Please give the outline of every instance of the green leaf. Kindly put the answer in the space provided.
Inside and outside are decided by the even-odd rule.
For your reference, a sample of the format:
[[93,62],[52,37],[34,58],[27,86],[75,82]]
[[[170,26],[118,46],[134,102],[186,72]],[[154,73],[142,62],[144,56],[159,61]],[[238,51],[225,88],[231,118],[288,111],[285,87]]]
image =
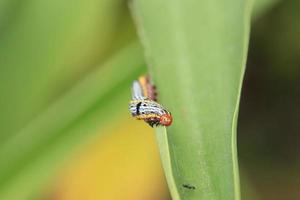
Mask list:
[[244,72],[249,35],[249,31],[251,2],[247,0],[204,0],[200,1],[186,0],[182,1],[178,0],[171,1],[163,0],[135,0],[132,6],[133,13],[142,42],[144,46],[150,71],[158,88],[160,102],[171,111],[175,122],[165,131],[161,129],[157,129],[158,141],[162,160],[168,183],[173,199],[194,199],[225,200],[240,199],[239,178],[236,145],[236,127],[241,86]]
[[138,76],[143,71],[144,60],[139,43],[133,43],[112,57],[104,64],[98,68],[81,81],[20,132],[7,140],[0,147],[0,199],[11,200],[27,199],[34,193],[43,187],[45,182],[64,164],[64,160],[74,154],[76,149],[90,139],[93,133],[103,131],[102,127],[108,122],[117,118],[120,107],[127,109],[127,104],[130,97],[129,90],[132,80]]

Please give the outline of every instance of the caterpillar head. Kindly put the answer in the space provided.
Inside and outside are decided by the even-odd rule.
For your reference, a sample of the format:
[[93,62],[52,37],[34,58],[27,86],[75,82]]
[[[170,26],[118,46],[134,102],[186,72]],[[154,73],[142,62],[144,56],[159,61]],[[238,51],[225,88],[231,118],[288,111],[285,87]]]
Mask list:
[[159,123],[164,126],[170,126],[172,123],[172,119],[173,121],[172,116],[170,113],[165,113],[167,114],[163,114],[160,118],[160,119]]

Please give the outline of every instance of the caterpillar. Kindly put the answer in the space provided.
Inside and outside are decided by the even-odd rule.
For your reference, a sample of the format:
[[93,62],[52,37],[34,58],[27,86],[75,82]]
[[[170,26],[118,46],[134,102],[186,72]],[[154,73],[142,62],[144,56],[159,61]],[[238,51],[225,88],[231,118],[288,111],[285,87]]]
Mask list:
[[150,78],[148,75],[143,75],[145,76],[140,76],[138,80],[136,80],[133,82],[132,91],[132,99],[135,100],[149,99],[150,100],[157,101],[157,96],[156,87],[151,83]]
[[156,102],[157,96],[156,90],[155,86],[151,82],[149,76],[142,76],[138,78],[140,79],[134,81],[132,87],[132,99],[129,105],[129,110],[132,116],[139,120],[143,120],[147,123],[152,127],[157,126],[167,126],[171,125],[172,121],[172,116],[170,112],[166,110],[163,106]]

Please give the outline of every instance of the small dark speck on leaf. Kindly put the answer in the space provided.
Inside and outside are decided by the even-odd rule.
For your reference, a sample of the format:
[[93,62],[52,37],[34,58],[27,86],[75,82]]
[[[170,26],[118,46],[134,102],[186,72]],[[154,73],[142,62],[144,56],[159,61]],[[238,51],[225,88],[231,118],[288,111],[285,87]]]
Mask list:
[[195,186],[188,184],[183,184],[182,186],[187,189],[191,190],[195,190],[197,188]]

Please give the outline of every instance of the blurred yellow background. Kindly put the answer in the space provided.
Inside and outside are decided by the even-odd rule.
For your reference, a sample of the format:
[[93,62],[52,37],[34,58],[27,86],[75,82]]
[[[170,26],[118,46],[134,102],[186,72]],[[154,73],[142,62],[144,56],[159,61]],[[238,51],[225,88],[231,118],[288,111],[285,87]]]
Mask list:
[[108,200],[165,200],[170,199],[157,148],[153,129],[143,122],[131,119],[129,115],[123,117],[115,123],[109,125],[105,130],[106,134],[100,138],[91,141],[80,155],[69,164],[58,176],[54,184],[54,191],[51,198],[58,200],[99,200],[103,199]]

